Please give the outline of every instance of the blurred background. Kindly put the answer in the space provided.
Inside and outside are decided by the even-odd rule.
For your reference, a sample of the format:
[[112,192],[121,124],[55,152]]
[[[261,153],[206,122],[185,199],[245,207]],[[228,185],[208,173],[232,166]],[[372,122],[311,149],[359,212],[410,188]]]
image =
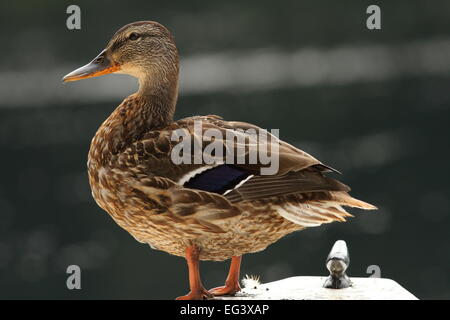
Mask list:
[[[342,180],[353,187],[353,195],[379,206],[378,212],[352,212],[357,216],[344,224],[336,223],[292,234],[262,252],[244,256],[242,274],[258,274],[264,283],[297,275],[326,275],[325,259],[335,240],[346,239],[352,260],[348,275],[366,277],[367,266],[379,265],[382,277],[394,279],[421,299],[450,299],[449,168],[445,163],[450,155],[448,147],[450,108],[450,2],[445,0],[431,3],[420,1],[297,1],[131,1],[22,1],[0,3],[0,36],[2,51],[0,63],[0,141],[2,174],[0,181],[0,299],[171,299],[188,291],[187,270],[184,260],[139,244],[95,204],[90,194],[86,170],[87,153],[91,139],[102,122],[125,97],[136,89],[136,81],[128,76],[116,75],[63,85],[60,77],[95,58],[118,28],[133,21],[156,20],[168,27],[175,36],[181,56],[181,90],[176,117],[204,114],[218,114],[227,119],[251,122],[265,128],[280,128],[280,137],[343,172]],[[223,285],[229,264],[206,262],[201,264],[205,287]],[[66,267],[75,264],[82,269],[82,290],[66,289]],[[366,8],[371,4],[380,5],[382,29],[373,31],[366,29]],[[81,30],[68,30],[66,9],[72,3],[81,7]]]

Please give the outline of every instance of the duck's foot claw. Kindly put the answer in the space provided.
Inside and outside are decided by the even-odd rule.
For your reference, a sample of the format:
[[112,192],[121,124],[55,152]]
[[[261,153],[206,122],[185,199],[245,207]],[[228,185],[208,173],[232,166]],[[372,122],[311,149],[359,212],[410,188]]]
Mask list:
[[213,298],[213,294],[209,292],[205,289],[199,289],[201,290],[191,291],[186,295],[182,296],[176,298],[176,300],[206,300],[212,298]]
[[241,290],[239,284],[235,284],[231,285],[227,285],[219,287],[214,288],[209,290],[209,293],[214,295],[214,296],[233,295],[234,295]]

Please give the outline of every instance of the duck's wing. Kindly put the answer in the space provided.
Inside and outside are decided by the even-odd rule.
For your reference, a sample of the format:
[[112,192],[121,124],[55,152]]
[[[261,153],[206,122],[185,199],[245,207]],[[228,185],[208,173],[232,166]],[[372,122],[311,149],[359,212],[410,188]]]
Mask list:
[[[146,165],[148,170],[156,175],[166,177],[182,185],[194,176],[222,164],[232,165],[254,175],[280,175],[314,166],[321,172],[336,171],[305,152],[279,139],[265,130],[249,123],[225,121],[217,116],[201,116],[182,119],[162,129],[149,132],[139,141],[126,150],[123,155],[124,161],[131,162],[135,161],[142,165]],[[273,173],[270,169],[271,163],[266,162],[270,160],[276,160],[276,169]],[[268,152],[270,154],[263,159],[260,155]],[[215,152],[210,152],[216,146]],[[220,154],[216,153],[221,148]],[[212,153],[212,157],[207,156]]]
[[[178,166],[178,176],[171,178],[184,187],[222,194],[230,201],[235,202],[269,197],[298,192],[331,191],[350,191],[348,187],[334,179],[326,177],[324,173],[337,170],[331,168],[305,152],[281,140],[267,131],[249,123],[225,121],[216,116],[184,118],[175,124],[186,131],[184,135],[201,146],[200,152],[206,151],[212,144],[204,137],[215,133],[214,142],[219,149],[224,151],[220,154],[214,153],[214,161],[198,165]],[[195,163],[195,146],[192,146],[190,156],[185,158],[191,163]],[[201,129],[194,127],[199,124],[203,125]]]
[[[205,116],[182,119],[164,128],[150,132],[130,147],[121,155],[123,161],[135,166],[144,176],[151,177],[159,181],[170,181],[167,193],[173,205],[171,209],[175,214],[185,217],[195,217],[205,221],[223,219],[239,214],[238,205],[243,202],[274,199],[274,204],[289,195],[304,195],[297,198],[299,204],[307,202],[328,201],[332,211],[340,211],[335,220],[340,220],[349,215],[339,205],[347,205],[370,209],[375,207],[355,199],[346,194],[351,189],[335,179],[325,176],[326,172],[335,171],[307,153],[283,141],[254,125],[241,122],[227,122],[216,116]],[[270,174],[263,174],[272,165],[267,163],[267,159],[253,159],[252,153],[270,150],[270,155],[277,155],[278,168]],[[202,156],[211,153],[212,140],[216,147],[213,157],[205,160]],[[317,213],[330,216],[329,210],[321,208]],[[180,141],[185,142],[184,148],[180,148]],[[264,139],[259,139],[261,135],[266,135]],[[205,136],[211,136],[208,142]],[[300,209],[297,214],[302,214]]]

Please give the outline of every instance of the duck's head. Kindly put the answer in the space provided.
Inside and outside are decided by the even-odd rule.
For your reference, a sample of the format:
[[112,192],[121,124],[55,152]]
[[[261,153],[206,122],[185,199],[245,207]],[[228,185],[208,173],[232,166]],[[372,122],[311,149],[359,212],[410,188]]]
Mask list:
[[141,85],[157,80],[164,81],[176,81],[178,76],[178,52],[171,33],[163,26],[157,22],[149,21],[142,21],[129,24],[123,27],[116,32],[106,47],[96,58],[86,65],[77,69],[63,77],[64,82],[74,81],[114,73],[119,73],[128,74],[139,79]]

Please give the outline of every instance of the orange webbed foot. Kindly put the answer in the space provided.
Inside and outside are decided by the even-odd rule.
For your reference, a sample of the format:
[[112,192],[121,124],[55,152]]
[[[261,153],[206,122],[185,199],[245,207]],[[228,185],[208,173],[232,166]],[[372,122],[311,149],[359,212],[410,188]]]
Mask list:
[[230,295],[234,295],[241,290],[239,283],[239,277],[241,260],[242,256],[233,256],[231,260],[230,268],[228,276],[224,286],[219,287],[209,290],[210,293],[216,296]]
[[187,295],[181,296],[176,298],[176,300],[205,300],[209,299],[213,297],[213,294],[206,290],[207,289],[201,288],[203,289],[192,291],[190,291]]
[[227,284],[224,286],[214,288],[209,290],[209,293],[214,295],[214,296],[233,295],[234,295],[241,290],[241,289],[238,282],[231,284]]

